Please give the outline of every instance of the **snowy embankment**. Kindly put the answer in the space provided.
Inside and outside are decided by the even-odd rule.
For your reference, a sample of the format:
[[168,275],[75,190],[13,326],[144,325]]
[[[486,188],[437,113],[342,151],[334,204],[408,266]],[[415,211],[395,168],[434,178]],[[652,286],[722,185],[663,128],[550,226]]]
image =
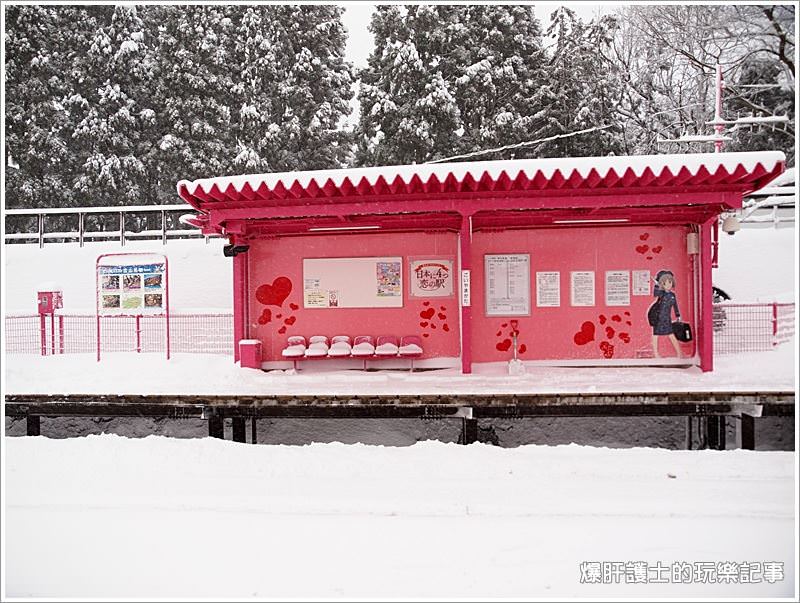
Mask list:
[[[575,446],[502,448],[424,442],[404,448],[333,444],[302,446],[250,446],[219,440],[129,439],[108,435],[74,439],[6,438],[6,595],[13,597],[236,597],[400,597],[619,597],[790,596],[794,591],[794,454],[781,452],[616,450]],[[597,561],[662,563],[743,562],[783,562],[784,580],[749,584],[625,584],[581,584],[580,563]]]

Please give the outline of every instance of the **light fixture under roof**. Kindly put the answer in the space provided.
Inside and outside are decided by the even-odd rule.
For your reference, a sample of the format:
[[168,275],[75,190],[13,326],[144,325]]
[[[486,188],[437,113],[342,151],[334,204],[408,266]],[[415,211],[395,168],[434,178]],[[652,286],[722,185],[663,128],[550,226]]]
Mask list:
[[558,220],[554,220],[553,223],[558,224],[582,224],[584,223],[588,224],[595,223],[625,223],[630,221],[626,218],[619,218],[617,219],[574,219]]
[[377,225],[371,225],[369,226],[352,226],[330,227],[311,227],[307,230],[310,232],[339,231],[351,231],[372,230],[376,230],[382,228]]

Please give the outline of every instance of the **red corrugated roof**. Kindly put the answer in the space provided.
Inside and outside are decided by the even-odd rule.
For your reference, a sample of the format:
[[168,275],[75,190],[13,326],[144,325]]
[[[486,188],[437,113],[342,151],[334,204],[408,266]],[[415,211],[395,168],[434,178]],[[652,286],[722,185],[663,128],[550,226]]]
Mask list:
[[669,190],[693,188],[731,190],[743,193],[756,189],[783,171],[786,157],[779,152],[736,153],[602,157],[432,164],[232,176],[178,182],[178,193],[186,201],[201,210],[316,203],[325,201],[397,199],[410,196],[451,197],[481,193],[483,197],[501,196],[512,192],[536,195],[582,191],[587,193],[628,189],[654,189]]

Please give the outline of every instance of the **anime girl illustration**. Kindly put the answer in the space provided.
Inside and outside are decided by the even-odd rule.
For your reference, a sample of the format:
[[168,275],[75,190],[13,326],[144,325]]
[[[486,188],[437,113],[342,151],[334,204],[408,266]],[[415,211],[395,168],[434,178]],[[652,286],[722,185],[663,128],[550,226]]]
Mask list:
[[653,328],[652,344],[654,357],[659,358],[658,343],[660,336],[668,336],[676,352],[678,359],[683,357],[679,343],[673,332],[672,323],[672,311],[674,307],[675,320],[680,321],[680,314],[674,289],[675,283],[674,274],[668,270],[661,270],[656,274],[654,289],[654,296],[658,299],[654,304],[654,309],[650,323]]

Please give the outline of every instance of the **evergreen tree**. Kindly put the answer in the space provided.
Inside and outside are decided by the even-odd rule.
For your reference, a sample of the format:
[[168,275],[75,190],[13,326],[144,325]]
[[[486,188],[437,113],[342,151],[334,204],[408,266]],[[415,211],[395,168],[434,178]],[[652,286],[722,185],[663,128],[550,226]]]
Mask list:
[[86,85],[70,99],[72,107],[82,114],[73,134],[84,159],[83,164],[73,186],[89,203],[106,205],[143,204],[148,202],[147,169],[141,157],[149,147],[156,115],[152,105],[150,86],[154,66],[151,37],[134,6],[118,5],[114,9],[109,23],[100,27],[94,35],[87,53],[86,70]]
[[233,122],[230,108],[233,101],[231,66],[233,62],[233,40],[235,36],[235,23],[225,6],[192,6],[179,7],[170,6],[150,7],[146,14],[151,31],[159,31],[158,50],[156,54],[157,72],[153,87],[154,98],[157,105],[157,137],[144,159],[150,173],[157,175],[156,194],[160,203],[175,202],[174,185],[181,179],[196,179],[230,172],[235,141],[232,130]]
[[610,44],[615,26],[615,19],[604,18],[586,24],[570,9],[561,6],[552,15],[547,35],[553,39],[546,81],[540,90],[540,101],[546,109],[544,114],[547,124],[540,131],[540,137],[551,137],[603,126],[612,126],[585,135],[558,139],[544,143],[537,149],[541,157],[559,157],[605,155],[622,152],[621,138],[617,124],[617,105],[619,101],[619,87],[615,77],[613,64],[605,58],[604,50]]
[[234,105],[232,109],[236,142],[234,165],[235,170],[267,172],[341,167],[348,150],[346,136],[339,128],[339,122],[350,112],[348,103],[351,96],[352,68],[344,59],[345,34],[341,19],[342,9],[335,6],[320,5],[316,6],[293,6],[247,7],[239,23],[234,52],[236,66],[240,66],[234,75]]
[[65,7],[57,11],[51,7],[31,5],[10,5],[5,12],[5,82],[6,204],[7,208],[24,207],[43,207],[72,204],[74,200],[71,178],[75,170],[75,157],[71,138],[73,123],[67,100],[71,94],[75,51],[71,42],[85,33],[84,27],[91,27],[86,11],[80,7]]

